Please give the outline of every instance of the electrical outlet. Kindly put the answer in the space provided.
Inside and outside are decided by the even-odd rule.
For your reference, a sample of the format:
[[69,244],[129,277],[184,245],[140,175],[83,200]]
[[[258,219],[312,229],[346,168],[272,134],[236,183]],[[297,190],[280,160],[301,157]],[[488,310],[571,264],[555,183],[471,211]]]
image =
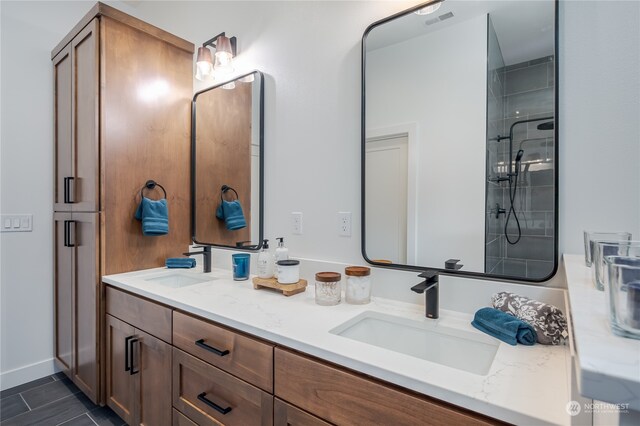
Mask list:
[[350,237],[352,230],[352,217],[351,212],[338,212],[338,235]]
[[303,213],[301,212],[292,212],[291,214],[292,226],[292,233],[298,235],[302,235],[303,233]]

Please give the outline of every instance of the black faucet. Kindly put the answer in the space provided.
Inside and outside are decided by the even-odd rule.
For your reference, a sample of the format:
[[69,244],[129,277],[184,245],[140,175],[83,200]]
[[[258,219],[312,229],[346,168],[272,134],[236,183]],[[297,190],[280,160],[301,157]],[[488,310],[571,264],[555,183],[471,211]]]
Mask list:
[[435,319],[439,318],[439,271],[433,270],[427,270],[417,276],[426,280],[412,287],[411,290],[418,293],[425,293],[425,300],[426,318]]
[[190,252],[183,253],[183,255],[188,256],[198,254],[202,254],[204,263],[203,268],[203,272],[207,273],[212,271],[212,250],[211,246],[196,246],[193,248],[202,248],[202,251]]

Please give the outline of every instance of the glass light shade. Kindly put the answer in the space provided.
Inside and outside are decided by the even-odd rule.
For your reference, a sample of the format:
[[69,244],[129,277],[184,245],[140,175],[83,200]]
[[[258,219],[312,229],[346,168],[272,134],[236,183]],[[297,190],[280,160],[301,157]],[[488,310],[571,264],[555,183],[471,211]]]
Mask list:
[[228,74],[234,71],[233,62],[232,58],[225,57],[221,57],[216,54],[215,58],[215,62],[213,68],[216,73],[223,74]]
[[217,38],[215,48],[216,46],[216,54],[215,52],[216,57],[220,57],[224,56],[230,60],[233,56],[233,53],[230,39],[225,36],[221,36]]
[[234,71],[233,64],[233,56],[231,42],[229,38],[225,36],[220,36],[216,41],[216,47],[214,67],[215,71],[221,74],[226,74],[230,73]]
[[208,48],[204,47],[199,47],[198,52],[196,66],[196,78],[201,81],[212,80],[213,78],[213,66],[211,52]]
[[441,6],[443,2],[438,2],[438,3],[426,6],[427,7],[422,8],[415,12],[414,13],[418,15],[427,15],[433,13],[438,10]]

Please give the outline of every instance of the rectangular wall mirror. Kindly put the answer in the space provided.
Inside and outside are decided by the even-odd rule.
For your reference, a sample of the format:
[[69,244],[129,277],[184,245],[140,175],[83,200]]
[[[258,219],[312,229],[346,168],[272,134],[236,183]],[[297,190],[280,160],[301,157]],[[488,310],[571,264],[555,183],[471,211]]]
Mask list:
[[261,72],[256,71],[199,92],[194,95],[192,106],[192,233],[194,242],[221,247],[255,250],[260,247],[263,236],[263,159],[264,151],[263,130],[264,78]]
[[558,136],[557,105],[557,2],[553,0],[529,1],[448,1],[428,2],[375,23],[366,30],[362,44],[362,165],[363,255],[370,263],[412,269],[445,269],[446,260],[459,258],[460,274],[540,282],[551,278],[557,269],[558,250],[557,225],[558,185],[557,172]]

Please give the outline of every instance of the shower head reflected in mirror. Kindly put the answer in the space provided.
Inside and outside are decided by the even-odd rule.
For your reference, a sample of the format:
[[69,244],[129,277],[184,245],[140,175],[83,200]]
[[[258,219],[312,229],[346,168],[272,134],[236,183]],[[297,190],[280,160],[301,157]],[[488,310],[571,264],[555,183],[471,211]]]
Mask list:
[[554,128],[554,121],[550,121],[539,124],[537,127],[538,130],[553,130]]

